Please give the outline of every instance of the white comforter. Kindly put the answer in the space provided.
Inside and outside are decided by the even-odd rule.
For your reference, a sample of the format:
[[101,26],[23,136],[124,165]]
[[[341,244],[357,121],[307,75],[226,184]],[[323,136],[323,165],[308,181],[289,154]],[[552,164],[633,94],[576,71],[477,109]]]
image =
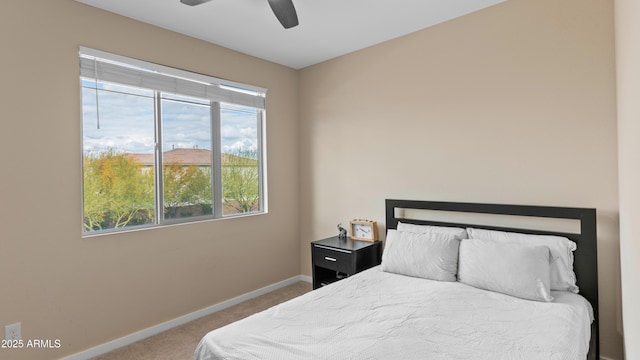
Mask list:
[[585,359],[588,351],[592,313],[591,305],[581,296],[566,292],[553,292],[554,302],[546,303],[525,300],[474,288],[457,282],[440,282],[386,273],[376,267],[341,281],[314,291],[209,333],[202,339],[195,352],[194,359],[238,360],[265,359],[289,360],[308,359],[351,359],[355,360],[392,359],[408,360],[415,359],[527,359]]

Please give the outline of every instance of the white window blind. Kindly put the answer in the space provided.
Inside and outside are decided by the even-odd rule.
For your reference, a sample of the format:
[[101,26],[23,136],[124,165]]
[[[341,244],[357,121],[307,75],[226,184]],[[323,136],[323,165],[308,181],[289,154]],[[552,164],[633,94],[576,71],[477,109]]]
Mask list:
[[[124,57],[86,48],[80,48],[80,71],[82,77],[159,91],[170,93],[235,104],[261,109],[265,109],[265,99],[266,89],[225,80],[203,75],[190,73],[177,69]],[[128,64],[135,65],[140,67],[126,66]]]

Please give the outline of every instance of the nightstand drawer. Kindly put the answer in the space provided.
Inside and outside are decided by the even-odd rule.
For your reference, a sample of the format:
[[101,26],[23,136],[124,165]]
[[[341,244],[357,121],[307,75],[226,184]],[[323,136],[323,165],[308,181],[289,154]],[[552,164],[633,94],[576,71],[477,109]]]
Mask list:
[[321,267],[350,274],[352,273],[352,263],[351,259],[352,255],[350,251],[334,249],[318,245],[314,245],[313,258],[312,260],[315,266]]
[[337,236],[316,241],[311,243],[312,261],[313,289],[335,282],[376,265],[380,264],[381,246],[381,242],[374,242],[358,241],[348,238],[341,238]]

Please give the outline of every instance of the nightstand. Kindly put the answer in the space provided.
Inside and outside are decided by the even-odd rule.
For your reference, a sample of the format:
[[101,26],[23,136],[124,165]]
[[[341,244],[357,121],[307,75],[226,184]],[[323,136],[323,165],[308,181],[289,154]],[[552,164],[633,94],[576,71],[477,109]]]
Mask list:
[[377,265],[381,263],[382,241],[372,242],[352,240],[351,238],[341,239],[336,236],[329,238],[311,242],[312,260],[313,290],[357,273]]

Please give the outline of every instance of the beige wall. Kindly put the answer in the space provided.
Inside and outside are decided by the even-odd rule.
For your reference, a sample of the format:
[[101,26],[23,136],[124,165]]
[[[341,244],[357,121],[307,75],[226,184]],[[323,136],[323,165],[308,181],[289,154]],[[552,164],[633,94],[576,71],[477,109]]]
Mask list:
[[640,3],[636,0],[616,0],[615,5],[618,115],[619,175],[620,221],[620,241],[623,317],[625,340],[625,351],[626,359],[640,359],[640,288],[640,224],[637,220],[640,216],[640,191],[638,187],[640,180],[640,144],[638,140],[640,133],[640,46],[637,39],[640,32]]
[[302,70],[300,78],[301,156],[301,243],[302,273],[310,274],[309,241],[336,234],[336,223],[362,217],[384,221],[384,198],[396,198],[590,207],[598,208],[600,305],[602,354],[613,359],[622,359],[622,339],[618,329],[619,287],[618,198],[613,3],[606,0],[511,0],[500,5],[382,44]]
[[[37,0],[33,1],[3,1],[0,5],[1,130],[0,135],[0,198],[3,205],[0,217],[0,272],[2,280],[0,298],[0,326],[21,321],[23,339],[62,339],[62,349],[12,352],[0,349],[0,358],[51,359],[80,351],[299,274],[300,266],[298,233],[298,73],[293,70],[67,0]],[[80,45],[268,88],[268,115],[269,215],[215,221],[85,239],[81,239],[81,159],[78,49]]]
[[[0,325],[22,321],[24,338],[62,339],[62,349],[14,353],[18,358],[41,359],[71,354],[301,273],[310,274],[309,241],[335,234],[335,225],[355,217],[375,218],[383,225],[383,199],[402,198],[598,207],[602,355],[621,360],[619,267],[615,79],[613,39],[613,6],[609,0],[514,0],[299,72],[66,0],[7,1],[0,6],[0,66],[2,70],[0,152],[0,198],[5,206],[0,217],[0,273],[4,274],[0,302]],[[269,215],[209,222],[85,239],[81,239],[80,160],[80,131],[77,50],[80,45],[268,88]],[[636,300],[639,292],[631,277],[639,255],[626,258],[625,303]],[[621,164],[640,150],[624,141],[621,130]],[[634,180],[620,181],[621,196]],[[637,325],[625,322],[626,330],[638,335]],[[632,241],[622,243],[637,254]],[[625,310],[625,320],[639,318]],[[625,128],[632,132],[636,125],[630,120]],[[633,208],[623,218],[638,215]],[[628,7],[634,0],[617,0]],[[639,353],[627,346],[627,355]],[[626,33],[638,33],[628,25]]]

